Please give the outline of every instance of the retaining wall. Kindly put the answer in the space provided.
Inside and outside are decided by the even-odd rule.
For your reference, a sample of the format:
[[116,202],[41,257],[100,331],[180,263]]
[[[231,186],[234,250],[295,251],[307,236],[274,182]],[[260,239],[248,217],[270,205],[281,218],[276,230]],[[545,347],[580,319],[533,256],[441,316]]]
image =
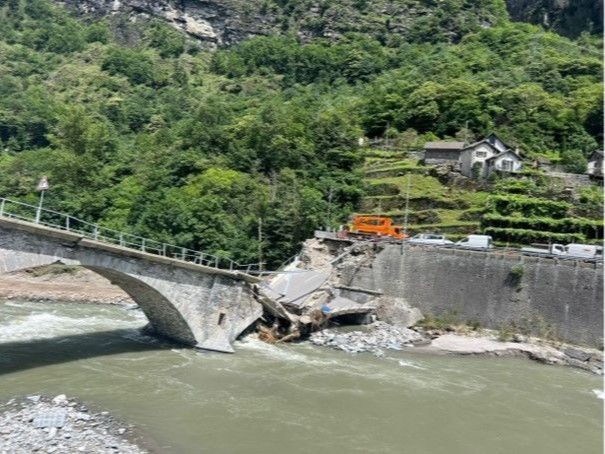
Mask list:
[[[388,296],[401,297],[424,312],[430,312],[436,315],[453,314],[461,321],[478,322],[483,326],[495,329],[512,324],[532,328],[535,333],[553,330],[557,338],[572,343],[601,346],[603,341],[603,269],[601,265],[522,256],[517,253],[494,253],[410,246],[387,245],[379,252],[372,263],[361,267],[346,266],[342,271],[343,282],[347,285],[381,291]],[[517,278],[510,270],[519,263],[523,264],[523,275]]]

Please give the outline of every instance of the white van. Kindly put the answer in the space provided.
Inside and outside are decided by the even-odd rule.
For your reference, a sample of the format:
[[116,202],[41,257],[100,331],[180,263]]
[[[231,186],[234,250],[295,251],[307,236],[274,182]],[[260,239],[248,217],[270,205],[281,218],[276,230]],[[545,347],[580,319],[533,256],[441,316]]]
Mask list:
[[565,248],[566,253],[564,254],[568,257],[572,258],[591,258],[589,259],[597,258],[599,252],[597,246],[593,245],[578,244],[572,243],[573,244],[568,244]]
[[492,237],[488,235],[470,235],[465,238],[457,242],[456,245],[458,247],[478,249],[488,249],[493,247],[492,241]]

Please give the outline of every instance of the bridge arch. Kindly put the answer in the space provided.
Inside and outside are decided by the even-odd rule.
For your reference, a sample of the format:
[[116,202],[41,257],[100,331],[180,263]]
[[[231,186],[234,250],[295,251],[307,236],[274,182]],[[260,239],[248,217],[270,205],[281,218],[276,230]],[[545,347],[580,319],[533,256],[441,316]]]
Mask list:
[[122,272],[72,260],[57,260],[53,257],[42,255],[29,255],[25,261],[23,254],[20,259],[5,261],[5,272],[10,273],[29,268],[34,268],[58,263],[74,265],[79,265],[107,279],[113,284],[119,287],[134,300],[146,316],[154,332],[160,335],[187,345],[196,345],[196,340],[189,326],[183,316],[167,298],[150,285],[137,278]]
[[23,225],[0,219],[0,274],[59,262],[69,265],[80,265],[106,278],[129,294],[142,309],[157,334],[187,345],[205,349],[232,352],[231,342],[262,314],[262,308],[254,298],[245,280],[239,279],[237,274],[182,262],[83,239],[77,235],[37,226]]

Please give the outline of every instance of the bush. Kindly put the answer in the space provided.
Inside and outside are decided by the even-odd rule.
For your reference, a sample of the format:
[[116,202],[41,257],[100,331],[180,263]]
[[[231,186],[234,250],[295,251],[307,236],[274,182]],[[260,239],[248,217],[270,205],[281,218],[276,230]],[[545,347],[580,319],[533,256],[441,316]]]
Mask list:
[[504,242],[508,242],[516,244],[528,244],[536,242],[573,243],[571,242],[583,243],[587,241],[585,235],[574,233],[559,233],[531,230],[508,228],[488,227],[484,229],[484,233],[491,236],[497,241]]
[[523,263],[519,263],[510,268],[509,272],[508,281],[512,286],[520,287],[521,282],[525,271],[525,267]]
[[118,74],[126,76],[133,84],[152,84],[154,81],[154,75],[153,62],[144,53],[125,48],[120,48],[114,47],[108,52],[101,65],[102,69],[113,75]]
[[577,150],[567,150],[562,153],[562,157],[561,162],[567,171],[567,172],[579,174],[584,174],[587,169],[587,160],[581,151]]

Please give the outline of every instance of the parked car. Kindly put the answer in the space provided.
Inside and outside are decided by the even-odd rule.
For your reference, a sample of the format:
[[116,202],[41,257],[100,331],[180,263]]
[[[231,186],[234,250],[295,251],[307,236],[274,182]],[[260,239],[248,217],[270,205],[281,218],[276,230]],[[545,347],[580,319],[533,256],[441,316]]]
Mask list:
[[449,240],[443,235],[428,233],[424,233],[422,234],[418,234],[408,240],[408,243],[413,244],[435,245],[444,246],[449,246],[454,245],[454,242]]
[[489,249],[493,247],[492,237],[488,235],[470,235],[465,238],[457,242],[456,246],[464,248],[479,249]]

